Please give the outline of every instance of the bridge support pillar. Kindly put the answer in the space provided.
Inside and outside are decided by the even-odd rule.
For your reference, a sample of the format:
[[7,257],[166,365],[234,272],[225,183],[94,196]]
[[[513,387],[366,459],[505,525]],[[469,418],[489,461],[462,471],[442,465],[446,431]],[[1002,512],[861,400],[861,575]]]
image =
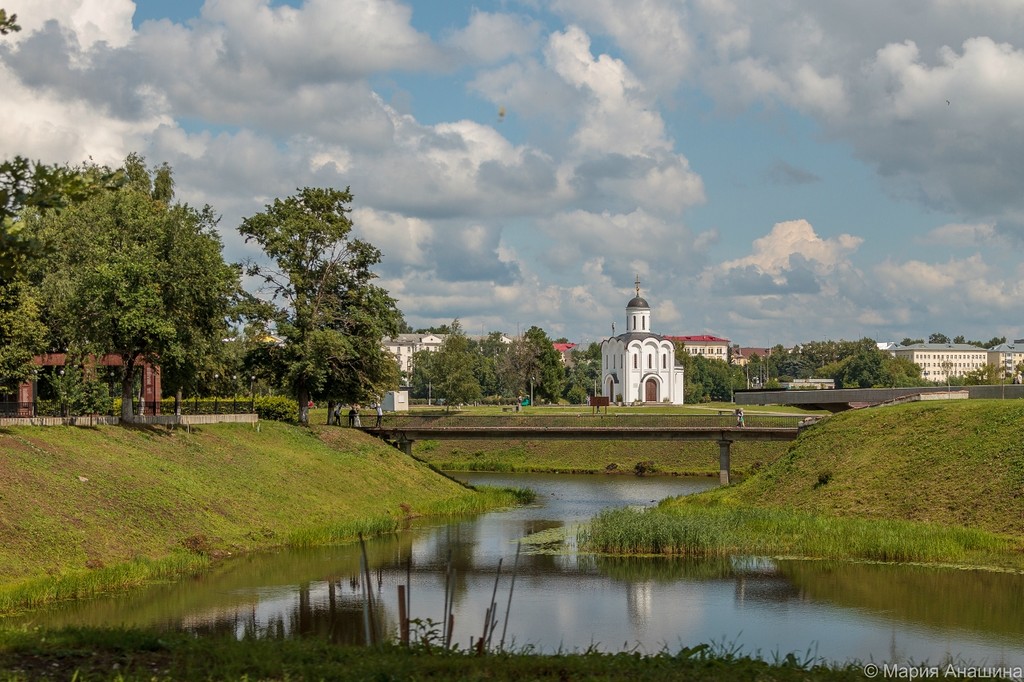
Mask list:
[[730,485],[730,449],[731,441],[723,440],[719,441],[720,451],[720,485]]
[[404,440],[400,440],[396,443],[399,449],[406,455],[412,457],[412,452],[413,440]]

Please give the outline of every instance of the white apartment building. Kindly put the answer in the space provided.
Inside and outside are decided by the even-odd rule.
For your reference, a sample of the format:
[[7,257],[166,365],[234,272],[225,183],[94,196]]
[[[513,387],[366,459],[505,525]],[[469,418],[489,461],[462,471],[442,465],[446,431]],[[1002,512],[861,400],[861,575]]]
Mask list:
[[[413,354],[419,351],[437,352],[448,335],[427,333],[423,334],[411,333],[409,334],[400,334],[384,341],[383,345],[386,350],[396,357],[401,372],[408,376],[411,370],[411,363]],[[512,339],[505,334],[501,334],[499,340],[506,345],[512,343]],[[488,336],[468,336],[467,338],[480,342],[486,340]]]
[[989,350],[967,344],[938,344],[922,343],[905,346],[897,346],[889,350],[895,357],[907,359],[921,367],[923,378],[928,381],[943,382],[949,377],[962,376],[978,369],[989,363]]
[[400,371],[407,376],[411,369],[411,361],[414,353],[424,350],[435,352],[439,350],[445,335],[429,334],[400,334],[384,341],[384,348],[395,356],[398,362]]
[[1011,343],[1004,343],[987,350],[988,362],[1002,369],[1004,378],[1018,383],[1021,379],[1016,369],[1024,360],[1024,339],[1019,339]]

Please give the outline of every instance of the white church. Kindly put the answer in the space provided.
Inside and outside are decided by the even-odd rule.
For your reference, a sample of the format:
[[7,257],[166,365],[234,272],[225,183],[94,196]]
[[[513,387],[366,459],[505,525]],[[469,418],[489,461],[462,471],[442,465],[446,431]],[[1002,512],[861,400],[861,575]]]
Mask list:
[[637,277],[636,286],[636,296],[626,305],[626,332],[602,341],[602,394],[613,402],[621,401],[626,405],[634,402],[684,404],[684,371],[682,365],[676,365],[674,343],[651,331],[651,310],[647,301],[640,296],[640,283]]

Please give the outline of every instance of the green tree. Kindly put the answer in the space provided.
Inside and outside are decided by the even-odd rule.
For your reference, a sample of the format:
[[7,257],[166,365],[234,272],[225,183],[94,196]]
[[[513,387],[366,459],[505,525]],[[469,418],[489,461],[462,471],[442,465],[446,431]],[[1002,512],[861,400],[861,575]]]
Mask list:
[[200,211],[186,205],[170,203],[170,169],[164,166],[151,173],[140,156],[129,155],[123,170],[126,182],[114,190],[96,194],[58,214],[37,215],[40,228],[52,251],[36,274],[40,278],[51,335],[57,345],[77,356],[114,354],[121,359],[122,418],[133,417],[133,391],[139,359],[167,367],[171,385],[177,371],[195,364],[195,357],[221,332],[231,296],[238,288],[238,270],[224,263],[212,211],[207,207]]
[[499,380],[509,396],[518,397],[529,394],[531,378],[536,380],[540,367],[536,346],[527,337],[520,337],[513,340],[498,359],[497,365]]
[[[0,285],[15,278],[29,260],[41,257],[44,252],[42,243],[24,228],[17,218],[23,208],[59,209],[74,201],[79,201],[94,193],[104,186],[112,186],[116,181],[114,175],[91,172],[96,169],[77,169],[46,165],[18,156],[0,163]],[[7,15],[5,10],[0,7],[0,36],[21,30],[15,14]]]
[[905,359],[896,358],[886,351],[880,350],[872,339],[866,338],[856,342],[859,347],[857,352],[821,369],[823,374],[835,380],[837,388],[858,388],[907,386],[922,385],[919,366]]
[[18,385],[29,376],[32,370],[32,357],[46,349],[46,326],[40,321],[39,307],[33,291],[25,277],[18,277],[0,283],[0,394],[15,391]]
[[585,348],[576,347],[570,353],[571,363],[566,372],[566,386],[563,392],[563,396],[570,404],[583,404],[599,387],[595,388],[595,383],[600,380],[602,356],[600,343],[593,342]]
[[533,348],[537,360],[536,371],[530,374],[533,381],[535,399],[540,399],[553,403],[557,403],[562,393],[565,383],[565,370],[560,353],[553,346],[551,340],[541,327],[533,326],[525,332],[524,337]]
[[950,344],[950,338],[944,334],[937,332],[929,334],[928,343],[933,344]]
[[455,319],[450,326],[448,334],[433,358],[434,372],[437,378],[434,387],[437,395],[444,398],[448,409],[453,405],[474,402],[480,399],[481,395],[480,383],[474,373],[477,356],[471,349],[468,339],[463,331],[459,320]]
[[411,359],[411,374],[409,380],[412,397],[433,400],[433,385],[435,378],[435,366],[434,361],[437,351],[422,350],[414,352]]
[[15,14],[7,15],[6,10],[0,8],[0,35],[5,35],[11,32],[20,31],[20,26],[16,24],[17,15]]
[[964,381],[965,385],[998,385],[1003,379],[1004,369],[997,365],[987,363],[977,368],[964,374]]
[[478,342],[472,342],[471,346],[477,354],[475,374],[480,384],[483,396],[494,398],[513,398],[512,392],[503,382],[500,368],[505,354],[508,350],[508,345],[504,340],[504,334],[499,331],[493,331]]
[[372,283],[376,276],[370,269],[381,261],[381,252],[368,242],[352,238],[352,224],[348,216],[352,197],[349,190],[306,188],[283,200],[277,199],[261,213],[243,220],[239,230],[247,241],[256,241],[276,267],[250,263],[246,273],[263,279],[275,304],[273,316],[277,332],[286,339],[283,349],[286,383],[298,403],[299,423],[308,424],[307,402],[328,388],[334,397],[344,402],[364,402],[375,399],[398,384],[398,369],[393,357],[382,347],[382,338],[397,335],[402,319],[395,302],[386,291]]

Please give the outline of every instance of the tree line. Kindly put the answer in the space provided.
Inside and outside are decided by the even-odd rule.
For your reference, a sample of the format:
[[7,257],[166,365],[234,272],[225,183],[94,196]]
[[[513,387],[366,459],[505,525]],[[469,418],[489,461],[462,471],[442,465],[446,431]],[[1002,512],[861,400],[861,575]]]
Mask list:
[[[220,394],[246,388],[285,392],[296,399],[299,422],[308,422],[308,401],[369,402],[398,384],[397,366],[380,341],[398,332],[404,322],[393,298],[374,282],[373,267],[381,261],[381,251],[354,236],[348,215],[353,197],[348,189],[303,188],[242,221],[238,233],[261,248],[263,260],[237,264],[225,262],[217,226],[219,218],[210,206],[194,207],[174,199],[174,177],[169,165],[147,168],[144,158],[132,153],[118,170],[92,165],[57,170],[14,159],[0,183],[5,189],[0,225],[5,257],[0,262],[0,394],[12,392],[20,382],[34,376],[33,356],[46,352],[66,353],[64,371],[42,374],[43,390],[68,381],[67,373],[75,373],[81,410],[103,411],[111,396],[101,387],[111,379],[119,385],[122,418],[130,419],[139,411],[139,362],[144,361],[160,367],[163,390],[177,397]],[[97,365],[96,358],[115,356],[119,364],[108,371]],[[241,285],[243,274],[260,285],[251,293]]]
[[[449,325],[416,330],[420,333],[447,334],[438,351],[421,350],[413,354],[408,382],[414,398],[454,404],[479,402],[506,403],[532,395],[536,402],[586,404],[588,396],[601,394],[602,359],[600,342],[574,348],[565,363],[552,345],[567,339],[550,339],[541,327],[532,327],[522,336],[507,344],[498,330],[481,339],[468,339],[457,319]],[[735,391],[754,388],[780,388],[782,383],[800,379],[820,378],[833,379],[837,388],[905,387],[934,385],[923,377],[919,366],[879,348],[873,339],[867,338],[853,341],[812,341],[787,348],[781,344],[749,358],[745,365],[688,353],[682,344],[676,343],[676,362],[684,367],[684,396],[685,402],[732,401]],[[959,376],[949,376],[947,383],[951,385],[997,384],[1007,379],[1001,367],[987,365]],[[987,342],[965,341],[935,333],[929,337],[928,343],[966,343],[987,349],[1006,342],[1006,338],[994,338]],[[904,338],[902,345],[925,342]],[[1016,372],[1024,371],[1024,366],[1017,366]],[[730,349],[731,357],[739,348]]]

